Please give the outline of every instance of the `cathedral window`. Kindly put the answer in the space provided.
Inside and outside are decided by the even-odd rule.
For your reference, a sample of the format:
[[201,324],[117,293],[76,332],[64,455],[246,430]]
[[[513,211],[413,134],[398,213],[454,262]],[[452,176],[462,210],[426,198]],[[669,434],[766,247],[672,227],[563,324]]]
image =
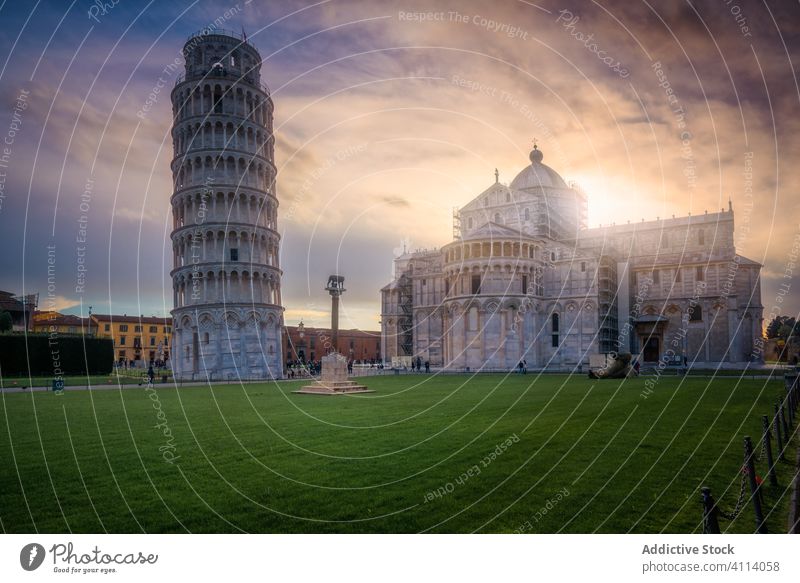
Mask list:
[[528,276],[523,274],[522,279],[522,293],[525,294],[527,293],[528,283]]
[[659,284],[660,282],[660,273],[657,269],[652,272],[652,280],[654,284]]
[[678,268],[676,269],[675,278],[675,282],[677,283],[681,283],[682,281],[682,272],[680,268]]
[[510,193],[507,192],[506,195],[506,202],[510,202],[511,200]]
[[699,230],[698,233],[698,244],[700,245],[704,245],[704,232],[703,230]]
[[471,217],[469,218],[468,219],[468,229],[472,229],[473,227],[473,218]]
[[238,261],[239,259],[238,248],[231,248],[230,251],[230,261]]
[[702,321],[702,310],[701,306],[696,304],[695,306],[690,306],[689,311],[689,322],[697,322]]
[[529,221],[530,219],[530,212],[529,208],[525,208],[527,209],[524,209],[524,219],[525,221]]
[[494,218],[494,222],[499,224],[501,219],[500,220],[500,215],[499,213],[495,213]]
[[557,313],[553,313],[551,317],[551,341],[552,347],[557,348],[559,345],[559,316]]
[[582,273],[586,271],[586,262],[581,262],[580,267],[580,269]]
[[208,332],[205,332],[203,336],[203,343],[207,345],[209,344],[210,340],[210,336]]
[[704,270],[703,266],[697,266],[696,269],[696,280],[699,281],[704,281]]
[[552,332],[556,335],[559,331],[559,316],[557,313],[553,313],[551,317]]

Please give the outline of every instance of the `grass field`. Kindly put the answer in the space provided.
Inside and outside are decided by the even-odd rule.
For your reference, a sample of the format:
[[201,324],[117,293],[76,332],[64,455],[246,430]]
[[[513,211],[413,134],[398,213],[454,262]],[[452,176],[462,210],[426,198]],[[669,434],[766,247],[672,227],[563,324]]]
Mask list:
[[[781,383],[738,379],[662,378],[645,399],[645,379],[593,381],[582,377],[501,375],[429,377],[419,376],[361,378],[377,392],[362,396],[326,397],[290,394],[303,382],[183,388],[158,385],[156,392],[139,389],[3,394],[0,421],[0,525],[5,532],[514,532],[698,532],[701,526],[700,486],[711,486],[722,507],[730,510],[738,494],[743,435],[760,436],[761,419],[783,389]],[[765,496],[772,531],[786,531],[791,463],[779,463],[780,489],[767,489]],[[720,522],[730,532],[753,532],[755,523],[749,504],[736,522]]]

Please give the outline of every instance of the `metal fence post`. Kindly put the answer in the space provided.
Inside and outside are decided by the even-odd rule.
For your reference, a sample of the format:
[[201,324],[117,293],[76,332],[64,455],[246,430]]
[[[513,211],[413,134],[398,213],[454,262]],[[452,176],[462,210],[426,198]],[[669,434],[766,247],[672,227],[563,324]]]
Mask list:
[[709,487],[702,487],[701,490],[703,509],[703,534],[720,534],[720,529],[717,515],[718,511]]
[[767,534],[767,528],[764,520],[761,502],[759,487],[756,479],[755,466],[753,456],[753,448],[751,438],[747,435],[744,439],[745,459],[752,500],[756,522],[756,529],[759,534]]
[[773,425],[776,438],[777,450],[777,459],[785,459],[783,449],[783,441],[781,433],[780,422],[777,402],[774,406],[774,420]]
[[765,450],[767,459],[769,480],[771,486],[776,487],[778,484],[771,445],[771,437],[770,424],[768,415],[762,416],[763,438],[763,443]]
[[780,416],[781,420],[781,424],[783,431],[783,438],[784,444],[788,447],[790,436],[789,428],[786,417],[785,413],[785,409],[782,402],[779,407]]

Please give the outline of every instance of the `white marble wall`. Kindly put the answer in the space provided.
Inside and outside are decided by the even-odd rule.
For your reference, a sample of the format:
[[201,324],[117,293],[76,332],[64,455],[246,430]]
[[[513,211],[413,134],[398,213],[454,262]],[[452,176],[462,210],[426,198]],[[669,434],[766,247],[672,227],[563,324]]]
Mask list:
[[[276,168],[273,161],[272,102],[259,80],[257,50],[225,35],[215,35],[213,44],[187,42],[187,76],[173,91],[174,193],[171,200],[173,212],[173,288],[174,316],[173,367],[178,378],[282,378],[283,357],[280,336],[282,317],[279,256],[280,238],[277,229],[278,202],[275,187]],[[225,75],[207,74],[208,60],[221,58],[227,48],[232,55]]]

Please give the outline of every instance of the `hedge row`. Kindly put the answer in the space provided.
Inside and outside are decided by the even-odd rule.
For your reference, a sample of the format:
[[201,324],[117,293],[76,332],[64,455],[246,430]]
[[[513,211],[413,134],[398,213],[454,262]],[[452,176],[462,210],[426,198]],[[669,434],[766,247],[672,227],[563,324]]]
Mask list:
[[53,338],[47,335],[1,334],[0,339],[0,374],[5,375],[55,376],[64,375],[109,374],[112,369],[114,356],[112,339],[85,338],[80,336],[59,335]]

